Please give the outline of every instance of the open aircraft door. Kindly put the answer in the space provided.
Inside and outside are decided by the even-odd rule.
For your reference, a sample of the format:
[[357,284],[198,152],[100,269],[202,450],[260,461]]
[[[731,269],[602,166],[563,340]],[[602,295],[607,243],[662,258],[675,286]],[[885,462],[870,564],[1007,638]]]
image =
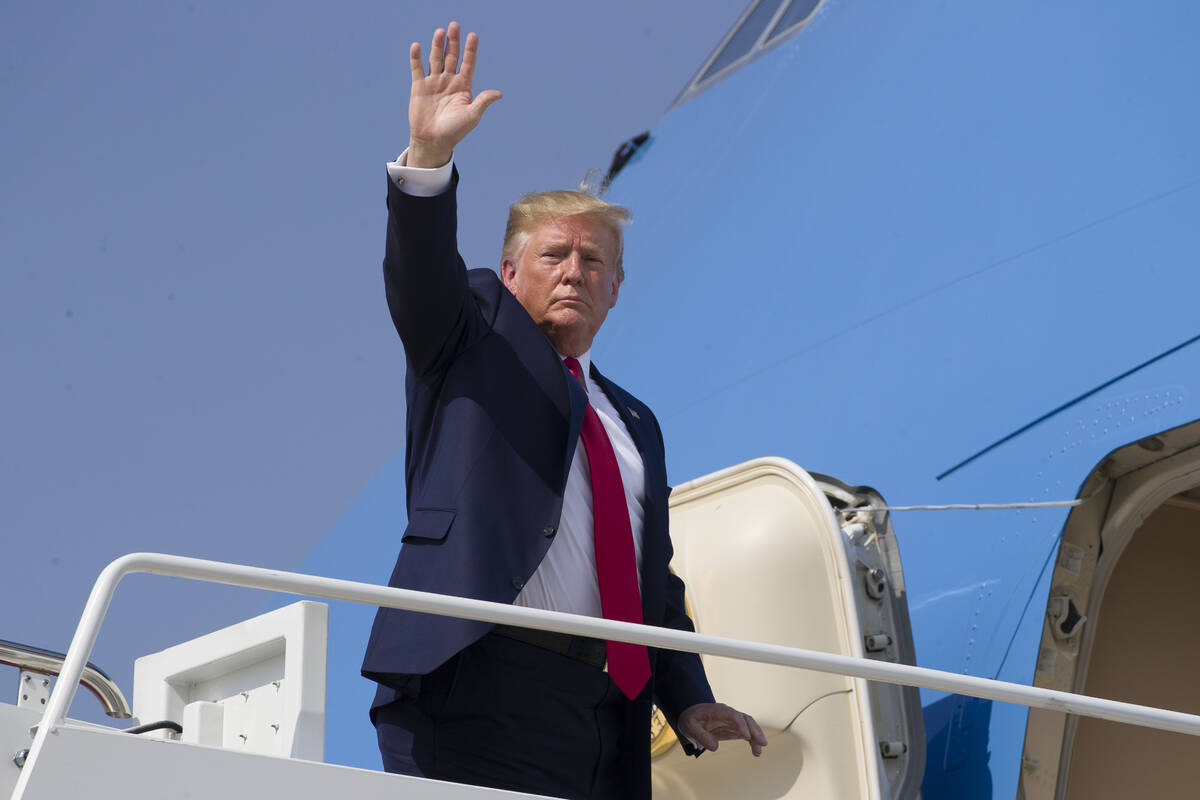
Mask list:
[[[807,472],[786,459],[762,457],[677,486],[671,497],[671,529],[675,552],[672,567],[687,583],[690,614],[702,633],[912,664],[915,660],[899,551],[886,512],[850,510],[885,505],[878,493]],[[702,800],[740,796],[770,798],[918,798],[924,765],[924,736],[918,690],[836,675],[709,656],[702,657],[717,698],[757,718],[770,740],[761,760],[753,758],[745,744],[732,741],[696,760],[688,758],[658,714],[653,723],[654,797],[676,800]]]

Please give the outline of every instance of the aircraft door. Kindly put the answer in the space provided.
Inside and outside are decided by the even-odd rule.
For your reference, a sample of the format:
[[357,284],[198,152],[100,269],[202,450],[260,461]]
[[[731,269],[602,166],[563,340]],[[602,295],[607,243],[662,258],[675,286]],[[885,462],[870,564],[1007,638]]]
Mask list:
[[[899,552],[885,512],[849,512],[852,508],[884,504],[872,490],[852,488],[834,479],[810,475],[788,460],[763,457],[678,486],[671,495],[671,527],[675,553],[673,568],[687,584],[690,611],[699,632],[911,664],[914,660]],[[706,656],[702,658],[717,698],[754,716],[767,733],[769,745],[761,759],[754,759],[745,744],[730,742],[696,760],[686,757],[659,716],[652,746],[655,797],[688,800],[742,796],[781,798],[918,798],[924,763],[924,736],[917,690],[835,675]]]

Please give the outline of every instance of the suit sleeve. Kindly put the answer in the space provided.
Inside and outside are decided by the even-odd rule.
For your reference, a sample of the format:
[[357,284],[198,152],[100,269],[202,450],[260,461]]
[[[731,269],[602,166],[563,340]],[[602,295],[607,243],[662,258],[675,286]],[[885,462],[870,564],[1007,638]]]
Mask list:
[[[668,722],[678,735],[677,717],[687,708],[698,703],[716,702],[698,654],[669,650],[659,650],[655,682],[655,702],[663,712]],[[673,571],[667,575],[664,627],[694,632],[694,625],[686,611],[684,582]],[[679,735],[679,741],[688,755],[698,755],[705,751],[693,745],[686,737]],[[656,418],[651,415],[661,446],[663,445],[663,437]],[[673,548],[668,534],[667,547],[667,564],[673,556]]]
[[[699,755],[704,749],[694,746],[688,738],[678,733],[678,717],[687,708],[698,703],[716,702],[698,654],[664,650],[659,652],[657,673],[655,681],[655,701],[676,733],[685,752],[689,755]],[[689,631],[695,630],[691,621],[682,608],[684,586],[682,580],[672,573],[669,578],[668,593],[668,616],[665,622],[666,627]],[[677,596],[679,603],[679,614],[674,614],[672,607]]]
[[404,193],[389,177],[387,198],[388,216],[385,253],[383,265],[387,300],[393,322],[404,346],[410,369],[418,376],[425,376],[446,366],[485,330],[484,322],[468,288],[465,265],[457,249],[457,214],[456,193],[458,174],[455,169],[449,189],[434,197],[417,197]]

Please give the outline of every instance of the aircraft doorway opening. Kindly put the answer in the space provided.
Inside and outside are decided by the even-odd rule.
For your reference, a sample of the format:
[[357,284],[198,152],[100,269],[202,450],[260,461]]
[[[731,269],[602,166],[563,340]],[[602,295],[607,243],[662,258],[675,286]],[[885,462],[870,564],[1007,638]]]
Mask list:
[[[1103,593],[1098,623],[1091,645],[1083,693],[1200,714],[1200,682],[1196,681],[1195,665],[1200,662],[1200,637],[1196,637],[1195,607],[1190,600],[1195,590],[1195,570],[1200,561],[1200,494],[1184,493],[1174,496],[1153,511],[1124,550]],[[1086,718],[1076,721],[1066,798],[1142,797],[1168,797],[1194,782],[1194,765],[1200,758],[1200,740],[1194,737]]]
[[[1194,667],[1200,660],[1200,645],[1195,614],[1195,569],[1200,563],[1200,420],[1123,447],[1110,454],[1090,474],[1079,496],[1095,498],[1076,509],[1066,523],[1053,575],[1034,685],[1200,714],[1200,686]],[[1194,782],[1194,765],[1200,761],[1200,738],[1037,710],[1029,712],[1020,794],[1027,800],[1063,800],[1181,796]]]

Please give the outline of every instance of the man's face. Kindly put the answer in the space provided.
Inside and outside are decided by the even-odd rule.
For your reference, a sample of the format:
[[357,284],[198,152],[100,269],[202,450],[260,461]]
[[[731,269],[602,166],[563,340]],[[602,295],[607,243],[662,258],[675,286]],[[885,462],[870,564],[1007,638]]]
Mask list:
[[584,214],[547,220],[531,232],[515,263],[509,259],[502,260],[501,276],[504,283],[559,352],[566,356],[578,357],[590,348],[593,338],[617,300],[619,284],[616,267],[614,235],[607,224],[597,215]]

